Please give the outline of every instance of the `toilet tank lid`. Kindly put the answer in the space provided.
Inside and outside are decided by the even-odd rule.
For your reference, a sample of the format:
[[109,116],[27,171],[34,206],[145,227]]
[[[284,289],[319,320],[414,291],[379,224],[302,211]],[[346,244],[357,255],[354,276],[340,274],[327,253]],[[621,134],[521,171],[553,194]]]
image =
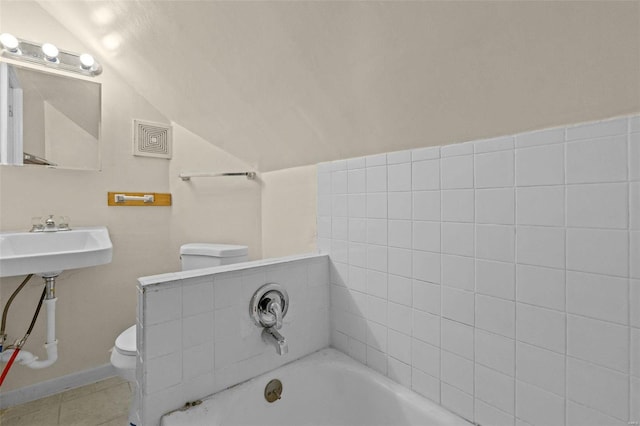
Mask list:
[[118,350],[123,351],[127,353],[136,353],[136,325],[133,325],[121,333],[117,338],[115,342],[115,346]]
[[248,247],[243,245],[212,244],[210,243],[189,243],[181,246],[180,251],[180,255],[196,255],[218,257],[233,257],[247,255],[248,253]]

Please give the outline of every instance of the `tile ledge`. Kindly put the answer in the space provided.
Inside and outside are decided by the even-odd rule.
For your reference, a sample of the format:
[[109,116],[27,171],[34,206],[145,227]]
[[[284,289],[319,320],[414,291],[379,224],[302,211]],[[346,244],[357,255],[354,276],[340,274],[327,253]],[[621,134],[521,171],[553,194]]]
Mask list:
[[241,271],[259,267],[274,265],[308,259],[328,257],[327,253],[308,253],[304,254],[294,255],[276,258],[271,258],[220,266],[191,270],[168,273],[142,277],[138,278],[138,282],[141,287],[145,287],[183,279],[193,278],[197,277],[228,272]]

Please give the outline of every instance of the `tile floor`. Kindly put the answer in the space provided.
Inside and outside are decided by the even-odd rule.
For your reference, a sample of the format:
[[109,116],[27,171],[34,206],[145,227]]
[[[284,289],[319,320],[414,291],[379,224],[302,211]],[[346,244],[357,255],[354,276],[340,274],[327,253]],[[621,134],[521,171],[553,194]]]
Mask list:
[[124,426],[128,424],[127,419],[131,391],[128,381],[115,377],[38,400],[5,409],[0,411],[0,425],[5,426],[63,426]]

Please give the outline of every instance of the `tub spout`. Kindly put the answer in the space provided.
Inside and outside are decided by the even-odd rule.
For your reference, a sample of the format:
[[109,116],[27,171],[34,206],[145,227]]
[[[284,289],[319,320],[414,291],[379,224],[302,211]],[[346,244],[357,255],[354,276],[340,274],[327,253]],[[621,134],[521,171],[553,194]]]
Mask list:
[[286,340],[278,331],[275,327],[269,327],[264,329],[265,334],[270,336],[270,340],[274,341],[278,355],[284,355],[288,353],[288,344]]

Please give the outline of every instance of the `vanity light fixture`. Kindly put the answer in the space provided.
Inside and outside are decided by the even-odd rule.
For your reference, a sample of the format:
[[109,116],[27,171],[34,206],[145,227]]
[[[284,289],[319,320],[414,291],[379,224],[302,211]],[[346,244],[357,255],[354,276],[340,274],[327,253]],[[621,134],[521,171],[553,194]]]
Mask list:
[[94,67],[95,61],[95,60],[93,56],[89,54],[83,53],[85,54],[81,54],[79,58],[82,69],[89,70],[90,70],[93,65]]
[[18,45],[19,47],[19,42],[17,38],[11,34],[7,33],[2,33],[4,34],[0,34],[0,44],[11,53],[17,53],[19,52]]
[[79,54],[72,52],[58,49],[55,45],[48,43],[41,44],[17,38],[11,34],[4,33],[0,35],[0,56],[12,59],[34,63],[66,71],[74,72],[89,76],[96,76],[102,73],[102,66],[89,54]]
[[58,48],[54,45],[50,43],[46,43],[44,44],[43,44],[41,49],[44,55],[44,58],[48,61],[57,63],[59,62],[58,58],[59,52]]

